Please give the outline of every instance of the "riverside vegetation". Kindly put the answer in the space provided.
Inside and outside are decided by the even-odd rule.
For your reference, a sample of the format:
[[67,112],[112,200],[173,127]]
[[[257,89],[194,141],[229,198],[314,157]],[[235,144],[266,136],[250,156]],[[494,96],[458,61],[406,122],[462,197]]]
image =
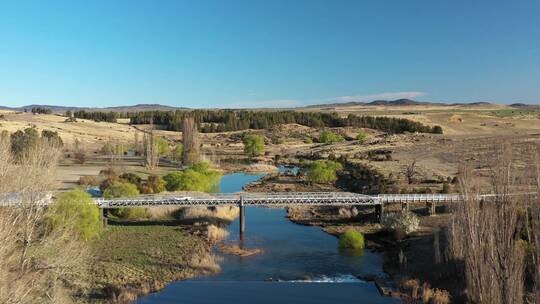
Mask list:
[[[210,227],[205,236],[196,236],[190,227],[179,224],[170,226],[163,222],[155,222],[148,225],[135,225],[121,220],[140,219],[141,214],[125,213],[129,209],[118,210],[116,224],[103,231],[98,208],[93,203],[89,194],[81,190],[74,190],[57,194],[53,204],[46,207],[40,204],[41,197],[35,193],[45,193],[53,183],[54,171],[61,156],[59,142],[45,136],[39,138],[35,132],[25,131],[31,140],[25,140],[24,149],[14,149],[20,142],[11,142],[9,137],[3,136],[0,142],[0,194],[4,200],[11,193],[16,193],[17,208],[0,208],[0,303],[68,303],[84,301],[89,298],[105,301],[125,302],[133,300],[136,296],[161,288],[170,281],[218,271],[219,267],[210,251],[210,244],[224,236],[218,227]],[[139,192],[138,187],[155,184],[160,188],[164,184],[151,177],[145,182],[131,174],[116,175],[112,169],[106,169],[101,175],[102,181],[95,179],[89,182],[101,184],[107,197],[136,196]],[[198,164],[193,170],[198,172],[210,170],[206,165]],[[206,183],[207,178],[199,181]]]
[[[443,206],[451,213],[434,216],[425,216],[425,207],[413,204],[410,211],[402,210],[398,207],[387,206],[382,225],[370,223],[369,218],[362,209],[335,214],[332,208],[316,208],[308,213],[297,210],[290,211],[289,216],[297,222],[324,226],[325,230],[340,237],[340,244],[346,240],[347,247],[351,247],[352,231],[364,232],[367,236],[369,248],[376,248],[385,252],[385,268],[396,281],[399,291],[390,293],[408,303],[523,303],[536,303],[540,300],[539,251],[540,246],[538,229],[540,221],[540,155],[534,146],[519,148],[504,145],[498,150],[491,153],[488,170],[490,181],[490,193],[498,194],[492,199],[480,200],[477,195],[481,193],[477,175],[466,162],[460,169],[454,186],[465,200]],[[530,194],[520,196],[508,195],[522,190]],[[521,168],[516,157],[529,165]]]

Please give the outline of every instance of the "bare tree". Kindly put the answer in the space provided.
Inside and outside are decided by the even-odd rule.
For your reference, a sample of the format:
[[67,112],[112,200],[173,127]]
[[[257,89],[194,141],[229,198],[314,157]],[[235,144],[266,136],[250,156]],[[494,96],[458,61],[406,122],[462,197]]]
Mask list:
[[404,174],[407,180],[408,184],[412,184],[414,181],[414,179],[417,174],[416,166],[417,162],[416,160],[413,160],[410,164],[406,166],[404,170]]
[[85,245],[74,238],[72,230],[60,228],[52,230],[47,228],[44,220],[46,211],[41,202],[48,197],[44,195],[54,182],[54,172],[61,153],[59,147],[43,140],[31,147],[24,157],[15,159],[10,151],[8,141],[2,140],[0,144],[0,202],[10,202],[9,206],[0,208],[0,303],[62,303],[71,302],[71,291],[84,286],[88,252]]
[[536,149],[530,153],[533,157],[533,163],[531,167],[534,171],[533,175],[533,179],[535,183],[534,193],[531,197],[530,212],[530,223],[529,234],[530,241],[534,246],[535,249],[532,253],[532,265],[534,281],[533,299],[532,303],[540,303],[540,151]]
[[77,139],[75,139],[74,146],[74,159],[80,164],[84,164],[87,160],[87,156],[84,145]]
[[496,158],[491,170],[491,184],[495,197],[485,200],[480,199],[478,188],[474,184],[472,171],[466,166],[460,168],[459,181],[459,186],[463,201],[457,207],[453,217],[449,237],[451,256],[455,259],[462,259],[464,263],[468,300],[472,303],[509,303],[523,303],[524,295],[524,271],[525,263],[523,250],[517,245],[516,232],[518,225],[518,200],[514,197],[509,195],[514,179],[509,150],[504,149]]
[[184,165],[191,165],[199,160],[200,149],[200,145],[198,137],[198,132],[196,123],[193,117],[185,117],[183,123],[183,130],[182,128],[183,136],[183,142],[184,148],[183,161]]
[[154,170],[158,165],[159,157],[157,145],[156,138],[154,134],[154,130],[153,119],[152,119],[150,124],[151,124],[149,131],[145,132],[143,139],[144,152],[145,158],[145,166],[150,170]]

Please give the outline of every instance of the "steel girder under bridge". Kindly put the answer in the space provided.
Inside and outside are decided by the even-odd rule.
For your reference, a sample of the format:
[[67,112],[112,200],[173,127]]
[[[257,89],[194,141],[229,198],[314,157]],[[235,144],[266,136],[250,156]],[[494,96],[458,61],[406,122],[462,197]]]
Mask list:
[[[96,204],[101,208],[137,207],[180,206],[213,206],[238,205],[242,201],[244,205],[267,206],[274,206],[309,205],[316,206],[375,205],[393,203],[438,202],[455,202],[463,199],[459,194],[396,194],[366,195],[348,192],[274,192],[272,193],[228,193],[208,194],[204,193],[167,195],[156,195],[140,196],[135,198],[95,199]],[[490,197],[494,195],[480,195],[480,197]]]
[[337,206],[348,205],[376,205],[380,204],[378,197],[347,192],[286,192],[282,193],[243,193],[209,194],[204,193],[179,195],[157,195],[141,196],[134,198],[104,199],[95,199],[96,204],[101,208],[138,207],[179,206],[215,206],[236,205],[273,206],[308,205],[314,206],[333,205]]

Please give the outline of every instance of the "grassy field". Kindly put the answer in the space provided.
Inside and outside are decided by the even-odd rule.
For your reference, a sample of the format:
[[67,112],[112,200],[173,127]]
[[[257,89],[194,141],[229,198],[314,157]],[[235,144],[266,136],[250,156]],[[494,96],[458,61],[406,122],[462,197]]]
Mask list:
[[92,270],[94,298],[106,300],[116,299],[129,300],[139,295],[158,290],[171,281],[185,279],[201,274],[213,273],[219,270],[219,266],[215,262],[210,254],[210,247],[204,239],[189,233],[186,227],[175,225],[171,222],[154,223],[148,222],[141,222],[137,223],[110,224],[101,238],[93,243],[92,247],[95,253],[95,261],[92,265]]

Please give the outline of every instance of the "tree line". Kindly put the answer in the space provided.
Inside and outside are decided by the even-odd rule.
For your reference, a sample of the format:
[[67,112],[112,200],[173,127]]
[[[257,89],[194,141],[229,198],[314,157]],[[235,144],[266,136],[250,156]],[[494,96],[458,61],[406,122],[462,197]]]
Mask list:
[[81,111],[76,111],[72,114],[76,118],[84,119],[93,120],[97,122],[116,122],[118,118],[120,118],[117,112],[108,112],[96,111],[88,112],[84,110],[79,110]]
[[52,114],[52,110],[49,108],[39,107],[35,107],[31,109],[31,113],[36,114]]
[[183,120],[186,116],[193,117],[199,126],[200,132],[207,133],[244,130],[249,129],[267,129],[278,125],[294,123],[315,128],[326,127],[343,127],[348,126],[375,129],[390,133],[418,132],[423,133],[434,133],[441,134],[444,130],[439,126],[432,127],[408,119],[388,117],[362,116],[351,114],[344,118],[335,113],[283,111],[261,111],[239,110],[198,110],[186,111],[182,110],[172,111],[164,111],[120,112],[89,112],[82,110],[74,113],[75,118],[89,119],[99,121],[115,122],[119,118],[129,118],[132,124],[147,124],[152,123],[165,126],[168,131],[181,131]]

